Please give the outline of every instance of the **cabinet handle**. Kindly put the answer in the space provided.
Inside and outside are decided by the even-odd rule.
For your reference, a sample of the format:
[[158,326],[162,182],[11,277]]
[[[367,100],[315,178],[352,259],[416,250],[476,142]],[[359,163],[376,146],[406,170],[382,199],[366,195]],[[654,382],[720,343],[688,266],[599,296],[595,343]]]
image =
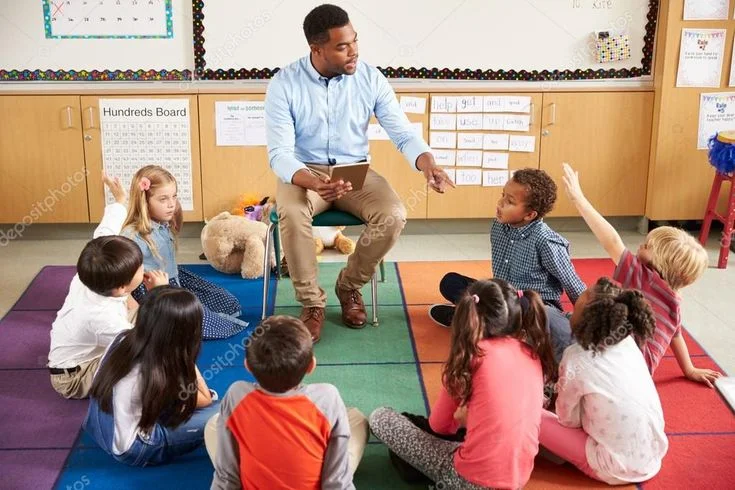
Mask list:
[[549,124],[549,126],[557,124],[556,123],[556,103],[552,103],[550,104],[551,112],[551,121]]
[[534,112],[535,106],[533,102],[531,102],[530,105],[530,116],[529,125],[533,125],[534,123]]
[[86,108],[88,113],[89,119],[89,126],[85,129],[98,129],[95,125],[94,111],[94,107],[90,106]]
[[73,115],[72,111],[73,111],[72,107],[67,105],[64,109],[64,111],[66,115],[66,125],[61,129],[72,129],[73,127]]

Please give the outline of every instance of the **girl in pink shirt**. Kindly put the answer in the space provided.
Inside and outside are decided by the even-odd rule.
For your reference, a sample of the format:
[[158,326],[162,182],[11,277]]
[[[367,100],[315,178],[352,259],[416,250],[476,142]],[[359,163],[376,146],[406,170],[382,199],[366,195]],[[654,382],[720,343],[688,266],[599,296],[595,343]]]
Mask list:
[[[549,338],[545,328],[546,319],[543,302],[535,291],[518,291],[501,279],[473,282],[459,300],[453,320],[450,356],[443,369],[443,387],[429,419],[431,434],[416,426],[405,416],[389,408],[378,408],[370,415],[370,426],[374,434],[399,457],[444,488],[472,489],[479,488],[521,488],[528,482],[538,448],[544,381],[552,381],[557,374]],[[464,442],[445,440],[442,435],[453,434],[461,427],[467,428]]]

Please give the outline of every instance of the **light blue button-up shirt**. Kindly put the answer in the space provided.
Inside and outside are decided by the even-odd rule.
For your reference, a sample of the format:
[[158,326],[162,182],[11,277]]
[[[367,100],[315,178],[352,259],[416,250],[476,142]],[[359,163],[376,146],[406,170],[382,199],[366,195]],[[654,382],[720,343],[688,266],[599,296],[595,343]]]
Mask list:
[[370,117],[374,114],[393,142],[414,167],[419,154],[430,151],[429,146],[415,130],[402,110],[392,89],[384,75],[376,68],[359,60],[355,74],[338,76],[328,79],[320,75],[313,66],[308,55],[278,71],[267,87],[265,106],[268,151],[270,166],[282,181],[290,184],[294,174],[305,167],[304,163],[335,164],[351,163],[369,160],[369,144],[367,134]]

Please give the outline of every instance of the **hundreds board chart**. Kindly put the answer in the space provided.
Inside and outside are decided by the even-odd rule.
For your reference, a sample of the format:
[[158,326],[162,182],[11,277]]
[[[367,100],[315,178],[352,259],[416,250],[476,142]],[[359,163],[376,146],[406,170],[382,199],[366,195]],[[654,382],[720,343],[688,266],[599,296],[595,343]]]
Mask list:
[[172,0],[43,0],[43,12],[46,38],[57,39],[74,38],[173,38],[172,11]]
[[[129,188],[132,178],[139,168],[152,164],[161,166],[171,172],[177,180],[177,188],[178,198],[184,211],[193,211],[193,194],[189,103],[189,99],[100,99],[99,103],[102,144],[103,167],[106,174],[112,177],[118,177],[126,188]],[[105,191],[107,205],[115,201],[110,193]]]

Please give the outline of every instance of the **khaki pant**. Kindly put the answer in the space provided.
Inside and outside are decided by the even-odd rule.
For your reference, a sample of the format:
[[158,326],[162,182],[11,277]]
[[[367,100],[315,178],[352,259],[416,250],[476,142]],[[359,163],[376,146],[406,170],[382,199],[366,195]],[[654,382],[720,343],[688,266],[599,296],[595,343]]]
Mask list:
[[[363,456],[364,450],[367,444],[369,435],[369,430],[367,418],[357,408],[348,408],[347,412],[351,435],[348,445],[349,466],[351,473],[354,473]],[[211,460],[215,462],[217,442],[217,424],[220,414],[218,413],[209,419],[205,427],[204,436],[205,446]]]
[[93,379],[101,359],[101,356],[80,365],[80,369],[72,374],[51,374],[50,378],[52,386],[57,392],[66,398],[80,399],[88,397],[92,384]]
[[[339,287],[345,289],[359,289],[369,281],[375,272],[376,267],[396,242],[406,223],[406,210],[400,199],[387,181],[372,169],[368,171],[362,190],[350,192],[333,203],[326,202],[315,192],[279,180],[276,197],[282,247],[288,262],[289,273],[295,290],[297,300],[305,307],[326,307],[326,294],[317,281],[318,268],[312,230],[312,220],[314,216],[332,207],[352,214],[363,220],[367,225],[358,240],[355,251],[349,258],[338,279]],[[318,170],[323,166],[308,165]]]

